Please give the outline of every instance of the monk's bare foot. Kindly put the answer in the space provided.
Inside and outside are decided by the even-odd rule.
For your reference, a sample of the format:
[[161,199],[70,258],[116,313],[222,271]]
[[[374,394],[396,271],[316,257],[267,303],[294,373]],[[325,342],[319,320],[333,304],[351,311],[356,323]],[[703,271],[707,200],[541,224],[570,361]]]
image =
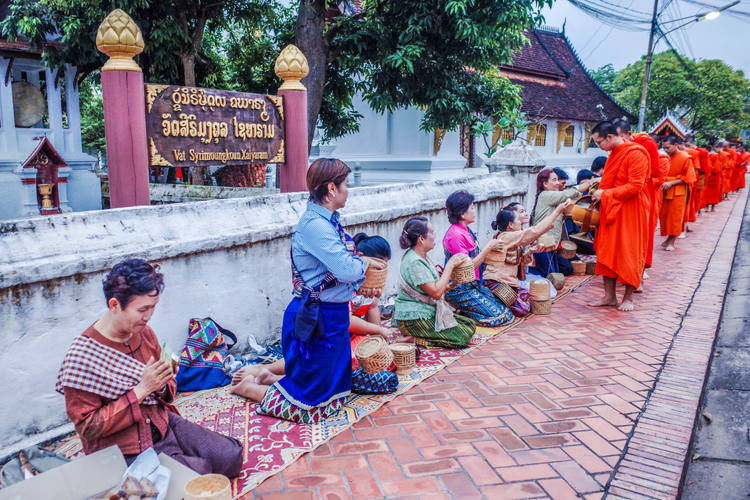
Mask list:
[[589,303],[588,305],[591,307],[612,307],[617,306],[617,302],[616,298],[610,298],[605,296],[600,299]]
[[245,378],[249,376],[256,377],[261,371],[261,367],[257,365],[252,365],[250,366],[246,366],[237,371],[233,376],[231,384],[234,385],[238,384]]
[[662,248],[666,248],[669,245],[668,240],[666,240],[661,243]]
[[617,307],[617,309],[624,312],[628,312],[633,310],[634,309],[634,305],[632,301],[628,300],[623,300],[621,304]]
[[665,251],[674,251],[675,249],[676,248],[672,245],[669,245],[664,248]]
[[641,285],[632,292],[634,293],[643,293],[643,286]]
[[686,232],[693,232],[690,228],[686,226]]
[[273,373],[269,370],[265,368],[262,368],[259,374],[255,378],[255,382],[260,385],[270,385],[278,381],[282,376]]
[[642,278],[645,279],[649,279],[649,276],[647,272],[645,270],[642,275]]
[[268,385],[261,385],[256,383],[247,376],[242,382],[231,387],[230,392],[246,398],[255,402],[260,402],[268,389]]
[[678,236],[677,235],[677,239],[685,239],[687,236],[684,232],[682,233]]

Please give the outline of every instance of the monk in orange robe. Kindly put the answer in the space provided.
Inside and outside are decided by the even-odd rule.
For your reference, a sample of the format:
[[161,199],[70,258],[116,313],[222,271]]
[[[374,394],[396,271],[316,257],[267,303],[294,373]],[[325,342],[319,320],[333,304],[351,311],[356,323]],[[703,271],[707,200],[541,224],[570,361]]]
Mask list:
[[691,156],[696,180],[694,184],[689,202],[692,215],[691,221],[696,221],[701,209],[702,197],[702,192],[705,186],[705,179],[700,162],[700,154],[696,147],[695,140],[692,136],[688,136],[685,141],[685,151]]
[[[629,123],[624,120],[615,120],[614,124],[619,136],[627,142],[634,142],[643,146],[648,151],[650,162],[649,174],[644,187],[648,196],[650,206],[649,215],[649,222],[646,235],[648,245],[646,250],[645,265],[646,269],[652,267],[653,248],[656,224],[658,223],[659,212],[657,208],[656,197],[657,190],[661,190],[661,184],[668,168],[659,173],[659,146],[655,139],[654,139],[646,133],[641,133],[633,134]],[[636,293],[640,293],[643,289],[640,287],[636,289]],[[656,177],[658,181],[658,186],[652,181]],[[644,270],[643,279],[648,277]]]
[[737,182],[738,189],[744,189],[746,186],[746,177],[748,166],[750,163],[750,152],[748,152],[743,144],[740,144],[737,149],[738,149],[738,165],[737,170],[738,174],[738,184]]
[[[696,186],[698,177],[696,164],[693,160],[692,156],[687,150],[684,139],[678,138],[677,145],[679,151],[688,153],[691,158],[690,167],[692,171],[691,177],[695,180],[688,185],[688,190],[686,206],[684,217],[684,223],[683,232],[691,232],[687,223],[690,222],[694,222],[697,220],[695,204]],[[684,238],[685,234],[680,236]]]
[[660,218],[661,236],[668,236],[661,246],[667,251],[673,251],[676,239],[683,231],[690,185],[695,182],[695,176],[692,164],[692,158],[687,152],[679,150],[678,143],[680,139],[673,136],[667,136],[662,142],[662,147],[670,157],[670,166],[668,174],[662,186],[664,197],[661,209]]
[[722,177],[722,158],[720,154],[722,147],[720,142],[715,142],[712,147],[712,151],[708,154],[710,172],[707,178],[705,190],[705,204],[712,212],[715,208],[715,205],[721,201]]
[[[597,124],[592,130],[592,137],[601,150],[610,151],[598,190],[592,196],[592,201],[600,203],[600,224],[596,232],[595,247],[597,258],[596,273],[603,276],[605,295],[588,305],[594,306],[616,306],[622,311],[631,311],[634,307],[632,299],[633,292],[640,286],[645,263],[647,244],[646,238],[650,205],[644,186],[650,172],[650,161],[648,153],[642,145],[622,140],[612,122],[604,121]],[[622,301],[618,306],[616,294],[616,285],[618,281],[626,286]]]
[[721,164],[722,172],[722,199],[728,198],[728,193],[730,192],[731,172],[733,170],[732,157],[728,143],[725,140],[722,144],[722,151],[719,153],[722,158],[722,166]]

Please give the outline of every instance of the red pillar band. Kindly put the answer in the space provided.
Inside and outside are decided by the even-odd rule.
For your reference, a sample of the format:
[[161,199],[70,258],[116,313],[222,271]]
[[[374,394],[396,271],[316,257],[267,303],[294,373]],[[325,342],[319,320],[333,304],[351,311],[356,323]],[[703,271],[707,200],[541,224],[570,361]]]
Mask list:
[[147,143],[145,113],[145,95],[143,73],[137,71],[117,70],[101,71],[107,155],[107,160],[111,208],[115,208],[150,204]]
[[279,166],[280,192],[298,192],[307,190],[306,181],[306,174],[308,166],[308,127],[307,104],[307,90],[281,90],[277,93],[284,97],[285,129],[285,164]]

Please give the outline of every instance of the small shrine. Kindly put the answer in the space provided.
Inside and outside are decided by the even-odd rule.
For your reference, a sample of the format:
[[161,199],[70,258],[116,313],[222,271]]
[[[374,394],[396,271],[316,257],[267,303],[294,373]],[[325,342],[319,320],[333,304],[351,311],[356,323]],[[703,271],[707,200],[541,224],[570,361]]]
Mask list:
[[29,205],[29,211],[33,210],[32,206],[37,205],[40,215],[47,215],[58,214],[62,212],[61,199],[69,211],[66,186],[70,169],[66,169],[67,164],[54,148],[46,137],[38,137],[38,145],[22,165],[21,182],[24,187],[26,204]]

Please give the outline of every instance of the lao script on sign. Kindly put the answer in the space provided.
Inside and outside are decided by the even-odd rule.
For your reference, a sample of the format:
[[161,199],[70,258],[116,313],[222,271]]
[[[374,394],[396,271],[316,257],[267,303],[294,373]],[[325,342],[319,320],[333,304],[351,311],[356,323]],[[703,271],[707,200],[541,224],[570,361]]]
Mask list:
[[179,167],[284,163],[284,114],[282,97],[179,86],[146,84],[146,126],[149,150],[149,165],[154,166],[170,166]]

